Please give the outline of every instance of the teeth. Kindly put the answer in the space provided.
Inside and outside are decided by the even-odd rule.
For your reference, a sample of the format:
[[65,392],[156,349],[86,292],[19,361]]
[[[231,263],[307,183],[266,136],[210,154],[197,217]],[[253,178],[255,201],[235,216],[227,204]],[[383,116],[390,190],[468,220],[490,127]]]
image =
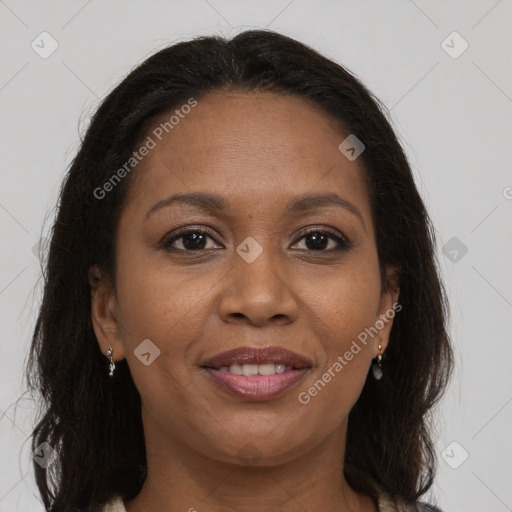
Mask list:
[[242,364],[244,365],[233,364],[229,367],[225,366],[219,368],[219,371],[224,372],[230,372],[234,374],[239,375],[251,376],[259,374],[265,376],[273,375],[277,373],[281,373],[292,370],[294,367],[281,364],[268,363],[259,365],[255,364]]
[[253,364],[245,364],[243,365],[242,366],[242,371],[243,375],[248,376],[257,375],[259,370],[259,365]]
[[258,365],[257,366],[259,375],[272,375],[276,373],[276,369],[275,364],[271,363],[266,364]]
[[242,375],[243,373],[243,367],[239,365],[235,364],[233,364],[229,367],[229,371],[237,375]]
[[278,373],[282,373],[286,371],[287,369],[291,369],[292,368],[288,366],[288,367],[282,364],[279,364],[275,365],[275,372]]

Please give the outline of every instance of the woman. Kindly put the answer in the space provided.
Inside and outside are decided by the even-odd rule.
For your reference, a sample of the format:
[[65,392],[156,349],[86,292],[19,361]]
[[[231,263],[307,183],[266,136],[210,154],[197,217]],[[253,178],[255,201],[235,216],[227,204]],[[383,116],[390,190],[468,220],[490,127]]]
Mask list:
[[38,486],[47,511],[263,511],[286,510],[373,511],[438,510],[420,500],[434,481],[436,462],[431,430],[431,412],[446,387],[452,367],[452,354],[446,329],[446,299],[436,268],[433,231],[401,146],[375,98],[351,73],[303,44],[270,31],[247,31],[229,40],[218,37],[202,37],[165,48],[144,61],[107,96],[93,118],[64,183],[50,246],[44,297],[33,338],[28,368],[29,384],[45,398],[43,414],[33,433],[33,450],[47,442],[56,455],[47,468],[34,464]]

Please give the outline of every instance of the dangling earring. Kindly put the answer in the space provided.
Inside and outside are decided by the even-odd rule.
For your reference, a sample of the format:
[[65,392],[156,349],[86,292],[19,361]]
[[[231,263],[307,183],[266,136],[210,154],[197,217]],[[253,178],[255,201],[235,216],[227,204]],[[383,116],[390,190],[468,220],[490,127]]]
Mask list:
[[113,355],[113,350],[111,345],[110,344],[105,354],[110,360],[109,369],[109,376],[112,377],[115,369],[115,364],[113,360],[112,353]]
[[[383,374],[382,366],[381,362],[382,360],[382,356],[380,352],[377,356],[377,364],[373,364],[372,366],[372,370],[374,377],[376,380],[380,380],[382,378]],[[379,351],[383,350],[382,349],[382,345],[380,343],[378,346]]]

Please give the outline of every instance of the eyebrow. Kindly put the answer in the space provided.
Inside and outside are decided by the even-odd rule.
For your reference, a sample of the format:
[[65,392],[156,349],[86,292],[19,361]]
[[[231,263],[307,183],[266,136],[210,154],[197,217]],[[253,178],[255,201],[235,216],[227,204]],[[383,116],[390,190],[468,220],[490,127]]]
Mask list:
[[[361,221],[366,230],[364,221],[360,212],[352,203],[345,199],[334,193],[325,193],[321,194],[305,194],[293,198],[286,204],[286,211],[289,213],[296,213],[337,205],[355,214]],[[158,210],[176,203],[188,204],[209,212],[222,211],[229,209],[229,202],[220,195],[204,193],[189,193],[185,194],[176,194],[159,201],[150,208],[146,214],[146,219],[153,213]]]

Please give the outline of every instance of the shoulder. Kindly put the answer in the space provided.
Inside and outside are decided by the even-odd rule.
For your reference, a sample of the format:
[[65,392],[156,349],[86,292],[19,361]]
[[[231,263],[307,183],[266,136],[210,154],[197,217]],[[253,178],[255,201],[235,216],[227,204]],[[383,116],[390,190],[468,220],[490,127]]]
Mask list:
[[378,512],[443,512],[438,507],[428,503],[420,502],[410,503],[398,497],[393,497],[385,492],[381,492],[378,496]]
[[126,512],[123,501],[121,497],[116,497],[111,500],[107,503],[106,503],[101,511],[102,512]]
[[417,507],[418,512],[443,512],[438,507],[430,504],[424,503],[419,503],[418,502]]
[[418,506],[418,512],[443,512],[438,507],[430,504],[424,503],[420,503],[416,506]]

